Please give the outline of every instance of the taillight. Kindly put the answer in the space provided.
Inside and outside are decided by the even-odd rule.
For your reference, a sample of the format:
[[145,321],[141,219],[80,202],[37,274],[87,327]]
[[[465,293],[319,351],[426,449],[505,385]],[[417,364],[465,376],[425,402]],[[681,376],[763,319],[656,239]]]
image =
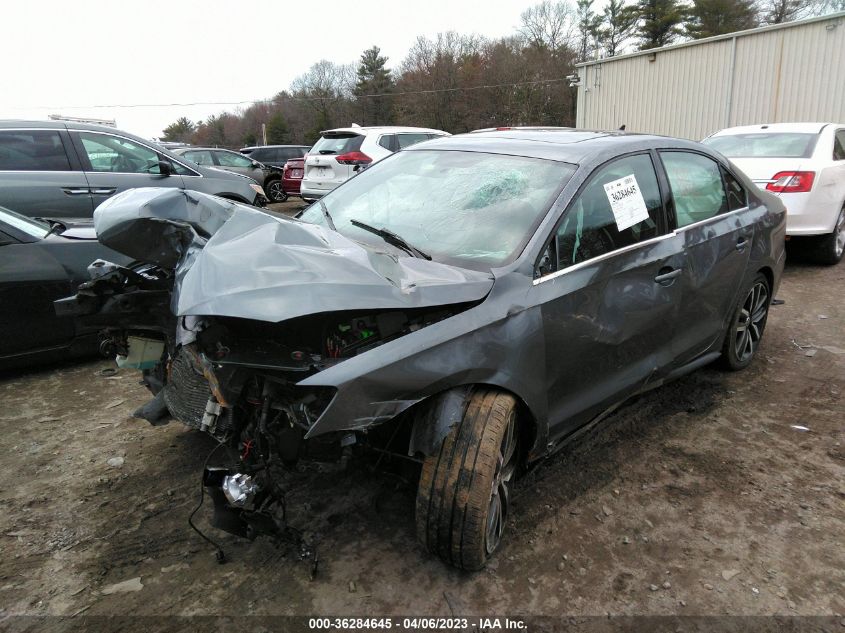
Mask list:
[[773,192],[782,193],[786,193],[809,192],[814,184],[815,172],[803,171],[784,171],[774,174],[772,181],[766,185],[766,189]]
[[337,162],[344,165],[362,165],[371,163],[372,159],[365,154],[359,151],[354,151],[339,155],[336,158]]

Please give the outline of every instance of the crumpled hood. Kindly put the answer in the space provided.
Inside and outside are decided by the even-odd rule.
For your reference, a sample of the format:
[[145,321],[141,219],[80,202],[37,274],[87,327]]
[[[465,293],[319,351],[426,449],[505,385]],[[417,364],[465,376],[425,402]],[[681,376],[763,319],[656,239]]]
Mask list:
[[493,274],[473,271],[422,259],[396,255],[367,248],[329,229],[238,206],[231,219],[217,231],[181,278],[176,307],[178,315],[228,316],[275,322],[309,314],[331,311],[427,307],[480,300],[488,294],[493,283]]
[[175,315],[224,316],[275,322],[315,313],[344,310],[402,309],[477,301],[485,297],[493,286],[493,275],[408,256],[399,256],[357,243],[330,229],[268,214],[258,209],[198,192],[173,189],[142,188],[125,191],[99,206],[93,217],[101,243],[138,260],[176,270],[171,308]]

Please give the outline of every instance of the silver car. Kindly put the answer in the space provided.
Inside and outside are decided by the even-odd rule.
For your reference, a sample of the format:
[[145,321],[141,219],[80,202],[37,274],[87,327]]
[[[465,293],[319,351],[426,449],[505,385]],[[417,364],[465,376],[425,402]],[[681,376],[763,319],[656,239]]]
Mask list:
[[57,121],[0,121],[0,204],[31,217],[90,218],[98,205],[116,193],[137,187],[167,187],[193,190],[215,195],[239,202],[263,206],[266,202],[263,188],[252,178],[217,169],[200,166],[153,143],[114,128]]

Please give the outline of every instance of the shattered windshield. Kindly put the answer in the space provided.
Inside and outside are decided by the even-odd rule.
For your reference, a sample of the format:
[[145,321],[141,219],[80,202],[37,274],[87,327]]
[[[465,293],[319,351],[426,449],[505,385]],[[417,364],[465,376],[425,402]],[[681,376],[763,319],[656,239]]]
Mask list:
[[[384,242],[370,232],[352,224],[353,220],[381,229],[388,229],[436,260],[457,260],[471,268],[496,267],[512,261],[521,251],[537,224],[576,169],[575,165],[549,160],[506,155],[456,151],[417,150],[401,152],[381,162],[327,195],[323,200],[337,230],[351,239],[383,246]],[[300,219],[311,223],[327,225],[321,205],[315,204],[304,211]]]

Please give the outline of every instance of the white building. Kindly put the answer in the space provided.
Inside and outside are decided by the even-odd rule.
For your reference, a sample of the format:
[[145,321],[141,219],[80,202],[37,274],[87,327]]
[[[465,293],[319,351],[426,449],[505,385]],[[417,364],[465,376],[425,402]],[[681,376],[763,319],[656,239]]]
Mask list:
[[765,27],[579,64],[577,70],[579,77],[576,126],[590,129],[616,129],[625,124],[627,131],[655,133],[698,140],[722,128],[757,123],[813,121],[845,122],[845,11],[811,19]]

